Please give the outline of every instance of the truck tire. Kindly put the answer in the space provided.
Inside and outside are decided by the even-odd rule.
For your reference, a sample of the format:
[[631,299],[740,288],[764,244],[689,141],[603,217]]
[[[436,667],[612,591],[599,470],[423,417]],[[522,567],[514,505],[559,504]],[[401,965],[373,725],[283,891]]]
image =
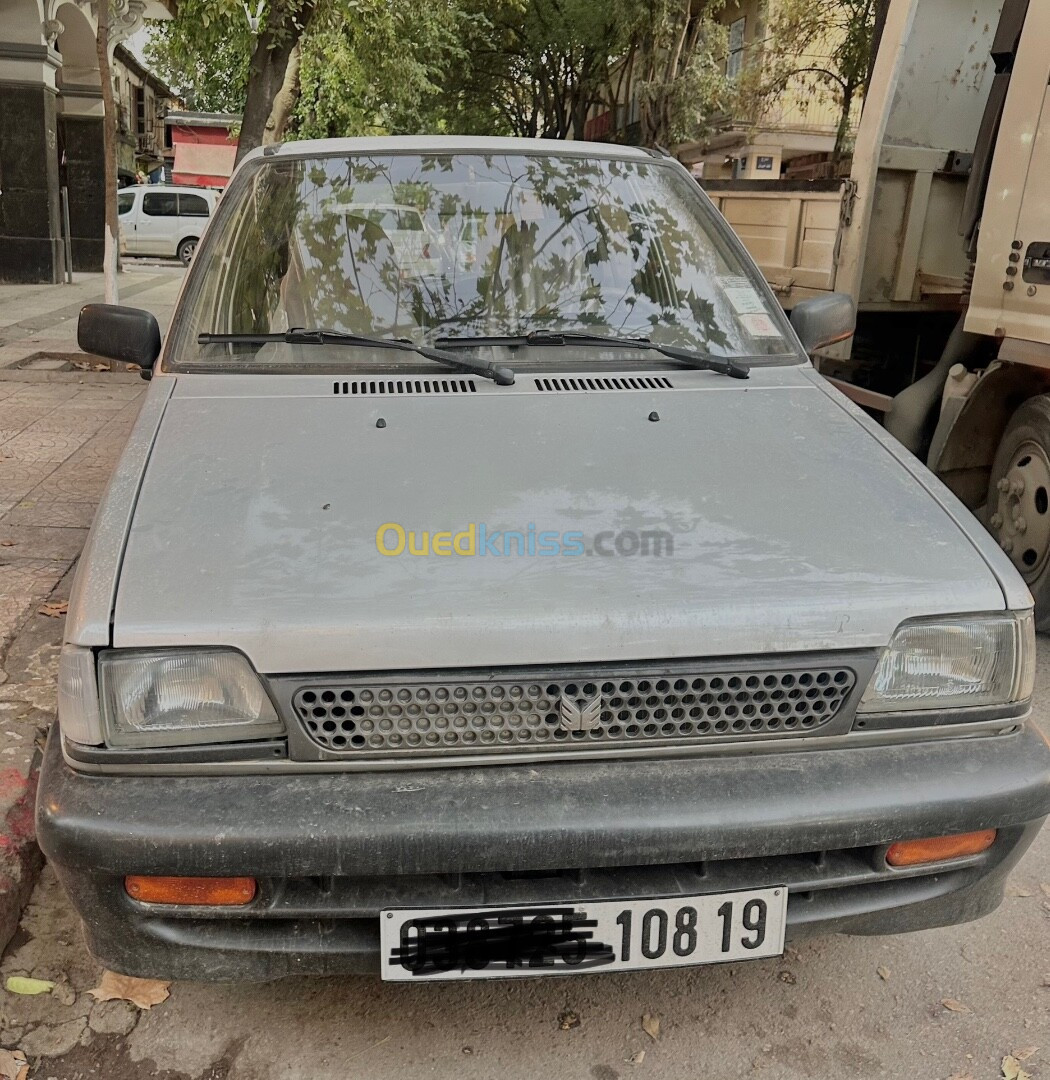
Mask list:
[[989,530],[1023,576],[1035,600],[1036,625],[1039,630],[1050,630],[1050,393],[1029,399],[1013,414],[999,443],[990,474],[986,512]]
[[178,257],[184,266],[188,266],[192,260],[199,239],[195,237],[189,237],[182,240],[178,246],[177,253]]

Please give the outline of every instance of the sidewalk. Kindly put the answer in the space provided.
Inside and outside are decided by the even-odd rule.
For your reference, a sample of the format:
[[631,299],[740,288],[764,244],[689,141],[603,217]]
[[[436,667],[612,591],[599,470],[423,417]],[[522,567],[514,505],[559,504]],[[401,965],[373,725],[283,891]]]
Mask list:
[[[0,370],[23,367],[34,358],[65,357],[79,352],[76,343],[77,316],[84,303],[104,301],[103,274],[76,273],[72,285],[20,285],[0,283]],[[144,307],[156,314],[163,333],[167,329],[176,297],[184,276],[184,269],[178,265],[135,263],[128,261],[118,283],[120,303]],[[47,366],[59,367],[57,362]]]
[[[10,941],[43,862],[34,840],[33,815],[38,765],[44,736],[55,715],[57,662],[73,569],[102,493],[136,417],[147,383],[129,373],[27,369],[24,365],[40,363],[40,354],[67,358],[76,354],[76,316],[82,304],[102,299],[102,275],[77,275],[74,285],[22,286],[0,284],[0,950]],[[184,274],[180,268],[145,266],[126,269],[120,280],[121,301],[152,310],[165,330]]]

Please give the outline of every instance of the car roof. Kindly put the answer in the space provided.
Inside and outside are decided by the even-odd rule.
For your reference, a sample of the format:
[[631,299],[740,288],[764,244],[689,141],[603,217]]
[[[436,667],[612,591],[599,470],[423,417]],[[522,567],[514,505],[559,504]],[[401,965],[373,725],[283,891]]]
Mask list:
[[245,160],[267,157],[295,158],[346,154],[405,153],[462,153],[467,154],[490,153],[571,156],[644,160],[665,155],[641,148],[614,144],[569,140],[476,136],[428,136],[397,136],[304,140],[257,148],[246,155]]
[[219,193],[212,188],[189,185],[179,185],[167,183],[159,183],[157,184],[145,184],[127,185],[118,189],[118,193],[138,191],[169,191],[199,194],[209,193],[215,195]]

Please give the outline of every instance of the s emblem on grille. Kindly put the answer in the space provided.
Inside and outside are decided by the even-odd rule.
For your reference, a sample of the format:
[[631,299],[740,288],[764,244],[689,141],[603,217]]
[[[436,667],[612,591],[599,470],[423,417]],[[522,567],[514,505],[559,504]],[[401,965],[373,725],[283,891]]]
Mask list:
[[603,703],[601,695],[596,695],[593,699],[579,703],[566,694],[562,694],[559,700],[559,707],[560,727],[571,732],[584,732],[596,728],[600,722]]

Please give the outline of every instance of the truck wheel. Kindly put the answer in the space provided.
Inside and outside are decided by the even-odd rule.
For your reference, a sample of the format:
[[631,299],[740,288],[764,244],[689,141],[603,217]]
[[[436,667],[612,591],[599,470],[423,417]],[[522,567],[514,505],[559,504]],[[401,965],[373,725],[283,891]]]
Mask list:
[[986,511],[990,531],[1021,573],[1035,599],[1037,627],[1041,630],[1050,629],[1050,394],[1030,398],[1014,413],[1000,441],[991,470]]
[[178,246],[177,253],[178,257],[184,266],[188,266],[192,259],[199,239],[195,237],[191,237],[183,240]]

